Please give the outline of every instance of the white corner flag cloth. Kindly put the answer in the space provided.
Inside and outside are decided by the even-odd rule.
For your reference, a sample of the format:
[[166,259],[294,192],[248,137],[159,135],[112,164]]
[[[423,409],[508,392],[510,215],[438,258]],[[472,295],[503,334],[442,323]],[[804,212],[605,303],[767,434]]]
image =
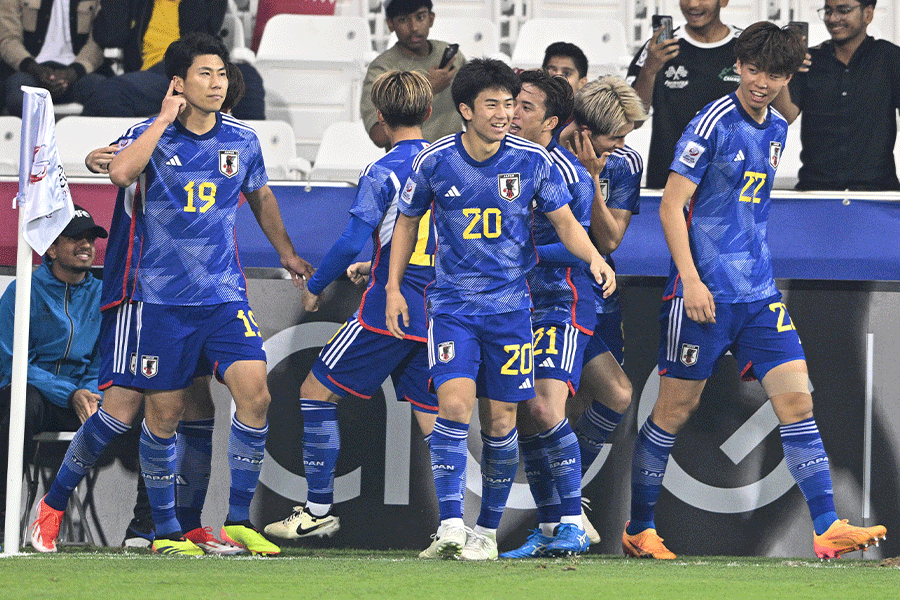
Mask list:
[[22,86],[24,101],[21,142],[22,146],[19,180],[19,193],[17,197],[20,210],[24,211],[25,220],[23,237],[38,254],[42,255],[74,217],[74,208],[66,175],[61,164],[55,136],[55,120],[52,101],[49,92],[45,89]]

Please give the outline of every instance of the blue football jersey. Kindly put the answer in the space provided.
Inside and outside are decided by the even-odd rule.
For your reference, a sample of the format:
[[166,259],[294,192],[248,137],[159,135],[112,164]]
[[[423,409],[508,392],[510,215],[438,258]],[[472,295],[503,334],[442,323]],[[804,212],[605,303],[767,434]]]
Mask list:
[[[374,227],[371,276],[357,316],[363,326],[386,335],[391,335],[385,324],[386,284],[389,270],[391,243],[397,215],[399,195],[411,172],[413,159],[429,144],[424,140],[406,140],[398,143],[382,158],[366,167],[359,180],[357,196],[349,212]],[[410,326],[406,328],[407,338],[427,342],[427,318],[425,314],[425,287],[434,280],[434,237],[431,233],[431,220],[427,216],[420,221],[419,234],[415,248],[400,288],[410,310]]]
[[[757,123],[743,108],[733,93],[707,105],[689,124],[677,145],[671,169],[699,185],[686,210],[690,247],[699,275],[716,302],[731,303],[757,301],[777,294],[767,239],[767,222],[774,176],[784,148],[788,123],[771,106],[763,123]],[[683,295],[683,286],[673,260],[666,289],[666,298]]]
[[[608,158],[605,166],[599,177],[600,185],[604,190],[607,208],[625,210],[635,214],[640,213],[640,190],[643,171],[643,160],[638,152],[626,146],[612,152]],[[603,290],[591,276],[590,280],[594,294],[595,308],[597,314],[605,314],[621,310],[619,290],[614,291],[608,298],[603,298]],[[605,257],[612,268],[616,269],[613,259],[611,255]]]
[[136,231],[137,221],[133,217],[133,208],[138,186],[136,182],[126,188],[118,189],[112,220],[109,229],[104,262],[101,297],[101,311],[117,306],[133,297],[136,280],[135,275],[140,257],[139,244],[141,235]]
[[[217,113],[215,127],[201,136],[189,131],[177,120],[166,128],[138,182],[142,197],[141,210],[135,211],[140,237],[140,255],[134,299],[154,304],[181,305],[207,305],[246,300],[246,281],[239,263],[234,228],[240,193],[248,193],[259,189],[268,183],[259,142],[253,129],[230,116]],[[132,128],[119,142],[123,147],[139,137],[151,123],[151,119]]]
[[495,154],[480,163],[470,157],[464,148],[460,133],[440,139],[419,154],[413,164],[413,170],[401,196],[400,211],[409,216],[422,216],[431,208],[437,236],[435,263],[436,281],[426,289],[428,314],[492,315],[531,308],[531,302],[525,275],[537,262],[532,233],[532,201],[543,212],[552,212],[569,203],[571,196],[559,170],[554,165],[546,148],[514,136],[505,136]]
[[[580,267],[572,267],[539,263],[528,274],[527,279],[535,309],[533,319],[535,323],[549,320],[572,325],[589,335],[593,333],[594,307],[590,274],[586,264]],[[594,189],[593,180],[588,172],[572,153],[553,141],[547,148],[553,162],[562,174],[572,197],[570,207],[576,219],[586,228],[590,226]],[[549,218],[535,205],[533,234],[536,246],[559,243],[560,239]]]

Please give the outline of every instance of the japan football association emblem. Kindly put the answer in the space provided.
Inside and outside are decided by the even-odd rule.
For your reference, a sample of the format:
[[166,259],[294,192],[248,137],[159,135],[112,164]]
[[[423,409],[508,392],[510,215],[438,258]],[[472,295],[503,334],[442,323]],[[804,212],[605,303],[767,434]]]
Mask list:
[[225,176],[230,178],[238,174],[239,168],[239,156],[238,151],[228,150],[219,150],[219,171]]
[[455,350],[454,341],[446,342],[439,343],[437,348],[438,358],[441,362],[446,363],[450,362],[455,356]]
[[141,371],[143,376],[148,379],[154,377],[158,372],[159,357],[155,356],[141,355]]
[[599,179],[599,187],[604,201],[608,204],[610,197],[610,190],[609,179],[602,178],[604,179]]
[[498,175],[498,185],[500,196],[510,202],[518,198],[521,192],[520,183],[520,173],[513,173],[511,174],[502,174]]
[[686,344],[682,344],[680,356],[681,363],[687,367],[691,367],[697,363],[699,351],[699,345]]
[[132,352],[130,356],[129,369],[132,375],[136,375],[137,361],[137,356],[136,352]]
[[775,141],[770,141],[769,162],[772,168],[777,170],[778,166],[780,162],[780,158],[782,150],[782,143]]

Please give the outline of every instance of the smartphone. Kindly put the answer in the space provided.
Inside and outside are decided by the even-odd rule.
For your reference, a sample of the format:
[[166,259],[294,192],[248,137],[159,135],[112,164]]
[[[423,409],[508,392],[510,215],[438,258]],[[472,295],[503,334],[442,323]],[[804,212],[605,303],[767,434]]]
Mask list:
[[445,68],[453,59],[457,53],[459,48],[459,44],[452,43],[448,45],[443,54],[440,62],[438,68],[441,69]]
[[673,20],[671,16],[665,15],[653,15],[651,21],[652,30],[655,31],[662,26],[664,28],[662,33],[658,39],[658,42],[662,42],[673,39]]
[[787,26],[796,29],[803,37],[803,41],[808,48],[809,23],[800,21],[790,21]]

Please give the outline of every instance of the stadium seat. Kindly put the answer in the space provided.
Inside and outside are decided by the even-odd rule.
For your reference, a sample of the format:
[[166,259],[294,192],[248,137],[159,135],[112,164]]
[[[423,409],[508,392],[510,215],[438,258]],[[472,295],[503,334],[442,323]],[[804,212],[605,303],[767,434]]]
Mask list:
[[351,122],[337,122],[330,125],[325,132],[309,177],[310,181],[341,181],[356,184],[363,169],[370,163],[384,156],[384,151],[372,143],[361,120]]
[[364,17],[295,15],[281,14],[271,18],[267,24],[258,49],[255,66],[263,77],[266,93],[266,111],[269,118],[287,121],[293,127],[297,144],[297,154],[308,160],[312,160],[327,125],[339,121],[350,121],[358,118],[359,99],[367,61],[373,56],[368,23]]
[[309,173],[311,168],[309,161],[296,156],[296,148],[294,132],[289,123],[282,121],[269,120],[259,121],[254,120],[244,122],[255,130],[260,142],[268,176],[272,180],[296,180],[301,179]]
[[566,41],[576,44],[584,51],[589,63],[589,79],[604,74],[623,74],[632,57],[628,55],[624,28],[620,22],[612,19],[575,21],[564,19],[553,19],[535,18],[525,22],[520,29],[512,56],[512,66],[524,69],[541,68],[545,49],[550,44],[559,41]]
[[255,54],[246,44],[245,37],[244,26],[241,20],[234,0],[228,0],[227,9],[220,35],[229,51],[232,62],[247,62],[251,63],[255,62]]
[[[27,495],[21,523],[21,547],[29,537],[30,516],[37,497],[38,486],[42,485],[44,489],[48,489],[59,468],[64,453],[76,432],[65,431],[63,432],[44,432],[36,434],[32,439],[35,443],[35,451],[24,471]],[[58,544],[82,544],[95,545],[92,533],[88,524],[85,504],[89,504],[96,475],[93,469],[80,483],[70,497],[69,504],[75,507],[79,520],[77,524],[73,522],[71,512],[66,510],[61,523]],[[83,489],[84,493],[83,498],[79,495]]]
[[336,0],[259,0],[255,9],[250,11],[256,13],[252,44],[252,50],[257,51],[259,47],[264,30],[269,20],[274,16],[278,14],[334,15]]
[[[486,17],[464,18],[441,17],[435,19],[435,23],[429,34],[429,38],[459,44],[464,56],[468,58],[483,57],[498,58],[508,63],[511,58],[500,53],[498,29],[495,23]],[[392,33],[388,41],[388,47],[393,46],[397,40],[396,35]]]
[[21,132],[22,123],[21,118],[14,116],[0,116],[0,175],[7,176],[17,176],[19,163]]
[[67,116],[56,122],[56,138],[62,164],[68,176],[88,176],[95,175],[88,170],[84,163],[85,157],[93,150],[113,143],[133,125],[143,119],[128,117],[101,117]]

